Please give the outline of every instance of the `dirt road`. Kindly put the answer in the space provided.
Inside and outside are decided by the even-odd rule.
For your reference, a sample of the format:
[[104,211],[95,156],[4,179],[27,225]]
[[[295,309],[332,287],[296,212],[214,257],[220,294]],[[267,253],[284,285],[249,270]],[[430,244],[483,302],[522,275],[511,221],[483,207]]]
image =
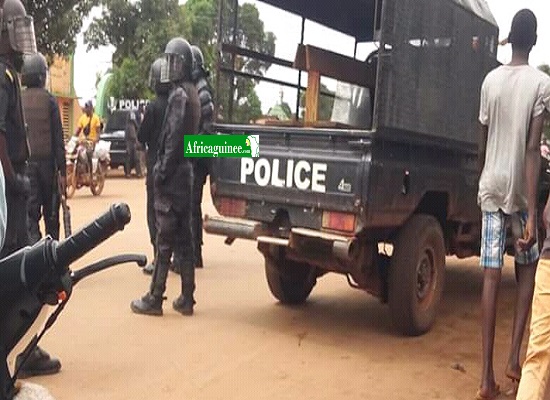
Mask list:
[[[179,276],[170,273],[163,318],[132,315],[129,302],[146,292],[150,281],[136,266],[127,265],[98,274],[80,283],[66,309],[42,343],[46,350],[61,358],[63,365],[61,374],[30,380],[47,387],[58,400],[119,399],[224,399],[280,400],[285,399],[445,399],[470,400],[474,398],[480,371],[479,297],[482,277],[476,259],[461,261],[449,259],[444,299],[436,326],[427,334],[418,338],[401,337],[392,329],[387,307],[365,293],[349,288],[343,276],[330,274],[320,279],[309,300],[304,306],[290,308],[279,305],[270,294],[264,276],[263,261],[252,242],[236,241],[231,247],[224,245],[223,238],[206,235],[204,250],[205,269],[197,271],[196,312],[190,319],[172,311],[171,302],[179,293]],[[71,201],[73,230],[99,214],[113,202],[126,201],[132,209],[132,221],[126,229],[93,251],[74,268],[102,257],[124,252],[142,252],[151,255],[145,219],[145,181],[110,177],[101,196],[93,198],[87,189],[80,189]],[[495,365],[499,382],[507,386],[503,373],[509,345],[515,292],[513,270],[508,259],[502,286],[496,340]],[[215,213],[206,193],[204,212]]]

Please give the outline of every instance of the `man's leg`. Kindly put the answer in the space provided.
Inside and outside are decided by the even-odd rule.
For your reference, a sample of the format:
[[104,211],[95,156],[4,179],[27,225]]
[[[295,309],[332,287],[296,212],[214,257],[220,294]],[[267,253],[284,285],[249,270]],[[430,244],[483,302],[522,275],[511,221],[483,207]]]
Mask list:
[[181,183],[185,188],[187,193],[179,201],[180,208],[179,213],[178,233],[176,236],[177,243],[176,248],[181,251],[180,273],[181,277],[182,290],[181,294],[173,303],[173,308],[177,311],[184,315],[192,315],[195,302],[194,298],[195,284],[195,260],[196,260],[194,248],[195,244],[193,221],[193,190],[194,180],[192,170],[190,165],[188,181]]
[[[59,360],[50,357],[50,355],[37,346],[30,355],[21,368],[19,375],[22,378],[31,376],[55,374],[61,369],[61,364]],[[28,245],[30,241],[28,233],[28,197],[20,194],[13,197],[15,208],[14,216],[16,235],[16,250],[20,249]],[[26,167],[16,168],[16,173],[27,173]],[[22,357],[19,354],[15,362],[21,364]],[[8,214],[9,212],[9,204],[8,206]]]
[[[154,189],[152,172],[152,168],[150,168],[147,175],[146,180],[147,202],[147,222],[150,238],[151,243],[153,247],[153,253],[156,258],[156,235],[157,237],[156,221],[154,205]],[[153,259],[143,270],[144,273],[150,275],[153,273],[155,260]]]
[[132,163],[132,158],[131,147],[127,141],[126,144],[126,154],[124,166],[124,171],[126,178],[130,177],[131,173]]
[[496,385],[494,376],[493,359],[494,340],[495,332],[497,304],[500,280],[501,280],[501,269],[493,268],[485,268],[484,272],[482,298],[481,311],[482,309],[482,362],[483,360],[481,387],[480,392],[483,395],[489,395],[495,391]]
[[536,268],[536,263],[532,263],[525,265],[516,263],[515,267],[518,284],[518,288],[516,302],[516,308],[515,312],[510,353],[506,370],[506,375],[513,380],[518,380],[521,376],[520,354],[522,342],[526,324],[528,318],[533,296]]
[[38,164],[33,162],[29,164],[28,174],[31,185],[31,191],[28,203],[28,227],[29,243],[33,244],[39,241],[42,237],[39,226],[39,221],[41,217],[41,199],[42,197],[40,181],[40,173]]
[[202,204],[203,190],[206,179],[206,174],[205,167],[199,164],[197,164],[194,180],[193,195],[193,221],[195,244],[195,268],[203,268],[202,249],[203,239],[202,216],[202,210],[201,206]]
[[529,341],[526,358],[521,375],[517,396],[517,400],[543,400],[545,395],[547,386],[550,369],[550,260],[546,259],[541,259],[538,264],[536,273],[534,295],[533,299]]
[[60,197],[57,185],[54,186],[54,179],[56,179],[56,174],[53,170],[49,169],[47,165],[43,165],[41,169],[41,185],[43,189],[42,206],[43,210],[46,234],[50,235],[54,240],[59,240],[60,234],[60,223],[59,219]]
[[[511,346],[510,354],[506,371],[506,375],[514,381],[514,391],[521,376],[520,354],[521,346],[530,309],[532,303],[535,279],[536,268],[539,256],[538,243],[537,243],[528,251],[517,251],[515,258],[515,270],[518,287]],[[527,212],[520,212],[512,216],[512,225],[518,227],[514,230],[514,241],[523,236],[525,229],[527,218]]]
[[159,196],[155,197],[155,207],[158,230],[156,243],[157,245],[157,251],[155,259],[156,264],[154,270],[149,291],[140,299],[132,301],[131,308],[134,313],[152,315],[162,315],[162,304],[166,287],[166,281],[168,273],[171,254],[178,222],[177,216],[172,208],[167,204],[159,200]]
[[134,144],[135,164],[135,168],[137,177],[140,178],[143,176],[142,171],[142,164],[141,166],[142,159],[141,154],[142,152],[137,149],[137,144]]
[[491,398],[499,391],[494,376],[493,359],[494,341],[496,321],[497,303],[503,263],[505,236],[505,220],[504,215],[500,212],[483,212],[482,229],[481,256],[480,262],[484,270],[482,296],[481,303],[482,325],[482,374],[479,395]]

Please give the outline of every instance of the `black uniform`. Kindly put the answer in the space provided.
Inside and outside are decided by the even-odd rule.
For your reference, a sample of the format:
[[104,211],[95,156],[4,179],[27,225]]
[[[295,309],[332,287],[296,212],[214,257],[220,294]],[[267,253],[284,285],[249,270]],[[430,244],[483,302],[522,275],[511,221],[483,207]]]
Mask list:
[[6,61],[0,59],[0,134],[4,134],[7,144],[9,157],[15,173],[18,177],[17,182],[13,183],[6,182],[6,196],[8,216],[5,243],[0,253],[0,259],[29,244],[27,225],[27,203],[29,195],[30,185],[21,184],[26,176],[26,170],[29,152],[21,101],[21,88],[17,73]]
[[[196,158],[192,160],[194,169],[193,170],[194,175],[193,184],[193,224],[195,244],[195,267],[202,267],[202,249],[203,239],[202,208],[201,208],[204,186],[211,167],[211,160],[207,158]],[[206,78],[207,74],[201,70],[195,83],[200,103],[200,113],[199,134],[206,134],[210,133],[213,120],[214,107],[210,88]],[[182,262],[182,250],[177,246],[174,250],[174,267],[177,272]]]
[[141,165],[141,159],[137,147],[138,143],[137,138],[137,120],[128,119],[125,129],[125,135],[126,149],[127,151],[124,169],[125,171],[125,175],[128,177],[131,173],[132,168],[135,168],[137,176],[140,177],[142,176]]
[[192,222],[192,203],[193,169],[191,161],[184,157],[183,134],[198,134],[200,119],[200,105],[196,89],[192,83],[186,82],[175,88],[170,94],[166,111],[166,115],[159,141],[158,157],[154,170],[154,185],[155,207],[157,223],[157,258],[150,293],[157,298],[164,294],[170,259],[173,249],[178,248],[182,249],[182,257],[180,267],[182,283],[182,297],[193,302],[193,295],[195,287],[194,278],[194,244]]
[[146,149],[146,162],[147,174],[146,178],[147,200],[147,222],[150,235],[150,240],[156,252],[156,238],[157,234],[155,213],[154,204],[154,190],[153,179],[154,175],[153,170],[157,160],[158,145],[159,137],[161,132],[168,101],[168,94],[160,94],[147,107],[142,122],[138,131],[138,139]]
[[60,196],[58,182],[58,171],[61,176],[66,176],[66,170],[65,151],[61,119],[56,100],[48,91],[42,88],[28,88],[22,94],[22,103],[26,118],[31,155],[29,162],[28,170],[31,186],[31,191],[28,206],[28,220],[30,245],[38,242],[42,237],[39,227],[39,221],[42,215],[44,218],[46,234],[57,240],[59,239],[60,226],[59,219]]
[[[195,265],[202,267],[202,246],[203,242],[202,211],[201,207],[203,194],[203,189],[206,182],[206,179],[210,172],[211,164],[210,159],[206,158],[202,159],[200,158],[195,160],[194,178],[193,195],[194,193],[193,215],[195,238],[195,242],[196,258]],[[210,88],[205,75],[207,74],[202,74],[200,78],[196,83],[197,90],[201,107],[200,134],[206,134],[210,133],[213,120],[214,107]]]

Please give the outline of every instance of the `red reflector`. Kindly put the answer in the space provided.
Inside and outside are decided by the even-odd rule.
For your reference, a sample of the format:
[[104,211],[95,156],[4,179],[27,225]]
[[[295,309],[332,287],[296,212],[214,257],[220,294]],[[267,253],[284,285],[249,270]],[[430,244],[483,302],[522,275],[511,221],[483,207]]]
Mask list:
[[217,207],[218,211],[222,216],[237,217],[241,217],[245,216],[246,212],[246,201],[241,199],[229,198],[221,197],[223,198],[219,198]]
[[354,214],[344,213],[338,212],[324,211],[322,219],[322,227],[326,229],[348,232],[353,232],[355,229],[355,224],[356,218]]

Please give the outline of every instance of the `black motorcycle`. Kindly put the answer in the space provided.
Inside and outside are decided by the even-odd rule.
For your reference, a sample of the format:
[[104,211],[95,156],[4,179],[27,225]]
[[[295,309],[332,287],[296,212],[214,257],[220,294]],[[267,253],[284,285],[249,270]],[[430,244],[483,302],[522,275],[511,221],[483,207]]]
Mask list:
[[[69,270],[70,264],[77,260],[128,224],[131,218],[129,206],[124,203],[113,206],[104,214],[78,232],[64,240],[59,242],[47,237],[34,245],[20,250],[0,261],[0,352],[4,362],[0,364],[0,400],[12,400],[15,394],[15,383],[18,372],[17,368],[11,375],[8,365],[8,357],[16,355],[23,351],[24,360],[29,356],[43,335],[53,324],[71,297],[73,287],[82,279],[94,273],[118,264],[133,262],[145,267],[147,261],[145,255],[128,254],[111,257],[97,262],[76,271]],[[57,306],[49,316],[46,305]],[[44,326],[40,332],[32,336],[33,328]]]

